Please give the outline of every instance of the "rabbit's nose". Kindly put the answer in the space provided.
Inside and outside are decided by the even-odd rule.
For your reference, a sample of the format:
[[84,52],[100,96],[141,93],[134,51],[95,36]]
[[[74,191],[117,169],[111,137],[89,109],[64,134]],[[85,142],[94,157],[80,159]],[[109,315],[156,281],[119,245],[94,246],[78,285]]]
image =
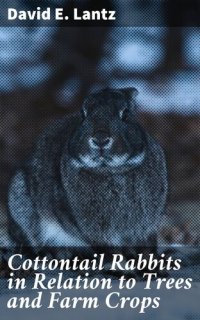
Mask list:
[[91,148],[96,149],[108,149],[112,146],[113,140],[106,132],[100,131],[96,133],[89,139],[89,143],[91,147]]

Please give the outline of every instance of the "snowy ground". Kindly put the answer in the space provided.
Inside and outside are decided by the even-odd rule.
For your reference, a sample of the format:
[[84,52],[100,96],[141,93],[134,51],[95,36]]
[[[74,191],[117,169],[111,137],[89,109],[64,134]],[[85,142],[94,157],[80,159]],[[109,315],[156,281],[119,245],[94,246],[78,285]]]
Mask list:
[[[90,296],[99,298],[99,307],[96,309],[83,309],[80,307],[65,309],[60,309],[59,305],[55,304],[55,309],[49,309],[47,308],[49,301],[49,294],[46,290],[42,298],[43,307],[37,310],[29,309],[18,310],[12,309],[7,309],[6,305],[11,295],[7,294],[0,295],[1,314],[2,320],[17,320],[30,319],[28,320],[42,319],[46,319],[50,320],[61,319],[75,320],[80,319],[87,320],[92,319],[99,320],[103,318],[113,320],[111,319],[120,320],[132,319],[139,320],[137,319],[150,320],[152,319],[157,320],[198,320],[200,317],[199,300],[200,302],[200,283],[194,283],[192,289],[183,291],[170,290],[156,291],[152,290],[147,292],[143,289],[143,284],[139,283],[137,287],[131,290],[125,290],[120,293],[120,297],[137,297],[152,296],[150,297],[161,296],[160,305],[158,309],[152,309],[150,306],[145,313],[138,313],[139,308],[133,309],[128,306],[122,309],[120,307],[111,309],[105,306],[105,301],[107,292],[92,292],[84,293],[80,291],[76,292],[62,292],[63,298],[67,296],[69,297],[78,296]],[[22,294],[33,298],[37,295],[30,291],[27,291]],[[119,302],[118,298],[112,300],[113,306]],[[118,291],[118,287],[114,285],[112,291]]]

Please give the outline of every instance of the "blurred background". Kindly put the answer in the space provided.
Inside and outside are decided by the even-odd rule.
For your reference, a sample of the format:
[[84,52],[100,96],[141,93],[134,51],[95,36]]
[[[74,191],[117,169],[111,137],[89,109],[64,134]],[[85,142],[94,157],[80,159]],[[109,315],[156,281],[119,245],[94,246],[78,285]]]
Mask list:
[[[164,148],[167,160],[169,180],[169,193],[166,219],[162,235],[166,241],[199,244],[200,211],[200,31],[198,27],[185,27],[181,26],[172,27],[178,19],[184,19],[189,23],[199,18],[199,4],[192,10],[185,10],[184,6],[177,8],[170,1],[167,19],[161,7],[157,12],[156,17],[153,13],[155,1],[127,1],[118,2],[118,8],[120,23],[109,27],[63,27],[59,25],[48,27],[41,26],[39,20],[34,27],[0,27],[0,186],[0,219],[3,233],[5,231],[6,219],[7,194],[10,179],[17,169],[22,165],[39,133],[52,120],[68,113],[78,111],[86,94],[91,91],[105,86],[120,87],[135,87],[139,90],[138,103],[138,108],[140,120],[148,131],[157,139]],[[145,16],[145,22],[143,26],[128,26],[130,21],[139,21],[141,15]],[[15,7],[25,5],[26,1],[15,0]],[[65,6],[68,0],[50,1]],[[111,7],[113,1],[108,1]]]

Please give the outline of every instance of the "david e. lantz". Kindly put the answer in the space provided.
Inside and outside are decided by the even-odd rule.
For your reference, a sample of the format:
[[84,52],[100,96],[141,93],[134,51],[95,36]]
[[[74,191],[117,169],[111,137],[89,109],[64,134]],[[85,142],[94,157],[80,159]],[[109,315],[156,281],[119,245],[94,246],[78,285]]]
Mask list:
[[[36,10],[18,10],[14,8],[8,8],[8,20],[51,20],[52,17],[56,20],[69,20],[69,16],[65,14],[64,13],[64,9],[62,8],[56,8],[54,11],[54,18],[52,15],[52,10],[49,6],[44,10],[41,9],[41,7],[37,7]],[[108,10],[104,8],[100,10],[81,10],[77,8],[73,8],[73,20],[79,20],[77,21],[84,20],[116,20],[116,11],[110,10]]]

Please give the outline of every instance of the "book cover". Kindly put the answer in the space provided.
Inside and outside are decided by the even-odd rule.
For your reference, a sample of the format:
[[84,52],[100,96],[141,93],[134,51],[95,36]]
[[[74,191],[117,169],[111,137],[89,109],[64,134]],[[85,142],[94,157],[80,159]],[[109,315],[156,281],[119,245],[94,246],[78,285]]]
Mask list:
[[12,1],[3,0],[0,11],[0,219],[0,302],[2,319],[79,319],[100,319],[104,317],[112,319],[156,319],[199,320],[200,276],[200,202],[200,173],[199,169],[200,157],[200,36],[199,23],[200,5],[198,0],[189,1],[127,0],[92,1],[50,0],[39,1],[21,0]]

